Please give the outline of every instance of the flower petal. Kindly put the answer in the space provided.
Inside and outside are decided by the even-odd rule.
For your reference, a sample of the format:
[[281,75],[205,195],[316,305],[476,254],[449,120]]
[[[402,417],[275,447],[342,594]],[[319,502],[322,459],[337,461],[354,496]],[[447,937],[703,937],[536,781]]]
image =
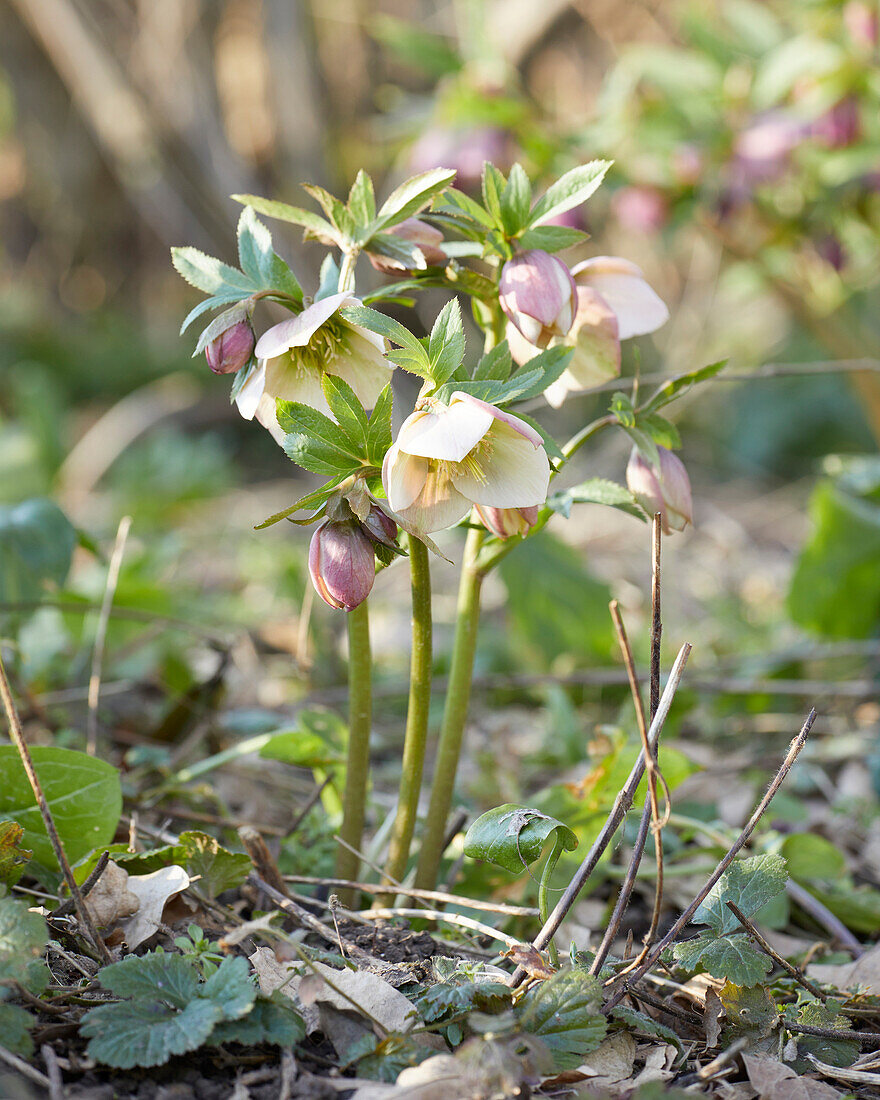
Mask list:
[[423,459],[412,456],[400,450],[399,442],[394,442],[387,452],[383,464],[382,480],[390,507],[396,512],[406,509],[414,502],[423,488],[428,474],[428,463]]
[[549,460],[543,447],[536,448],[516,430],[505,423],[496,423],[492,430],[491,448],[479,473],[470,466],[463,464],[452,467],[450,474],[455,487],[461,494],[474,503],[500,508],[517,508],[543,504],[546,499],[550,474]]
[[541,446],[543,442],[541,435],[529,424],[516,416],[474,396],[460,391],[455,391],[451,398],[450,408],[455,408],[458,403],[463,403],[483,410],[497,421],[507,425],[530,442],[536,448]]
[[576,283],[583,287],[590,287],[600,293],[617,316],[620,340],[652,332],[662,326],[669,318],[668,308],[646,281],[641,271],[635,264],[618,257],[595,257],[576,266],[573,270]]
[[276,357],[292,347],[306,346],[314,334],[342,305],[352,301],[351,296],[345,293],[330,296],[312,304],[296,316],[272,327],[262,335],[256,345],[255,354],[258,359],[267,359]]
[[466,516],[471,508],[471,501],[459,493],[447,473],[437,467],[429,467],[424,485],[417,498],[411,506],[397,513],[417,530],[431,532],[442,530],[453,526]]
[[372,409],[385,386],[391,381],[394,366],[387,361],[381,351],[365,338],[367,331],[346,326],[344,351],[324,364],[325,372],[338,376],[348,383],[365,409]]
[[261,363],[252,368],[247,378],[235,398],[235,402],[242,417],[248,420],[253,419],[265,388],[266,368],[265,363]]
[[431,408],[414,413],[403,424],[397,437],[397,443],[407,453],[433,459],[459,462],[476,446],[493,424],[495,414],[488,412],[482,401],[478,406],[454,401],[448,407],[437,401]]
[[540,349],[526,339],[515,325],[508,321],[506,325],[506,338],[513,360],[519,365],[523,365],[540,353]]

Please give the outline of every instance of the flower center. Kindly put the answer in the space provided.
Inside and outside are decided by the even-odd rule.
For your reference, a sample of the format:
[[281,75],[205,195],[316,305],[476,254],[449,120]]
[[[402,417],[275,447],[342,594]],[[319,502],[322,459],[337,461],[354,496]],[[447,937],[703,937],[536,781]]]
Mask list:
[[486,467],[490,464],[493,448],[491,428],[463,459],[458,462],[448,461],[442,461],[437,464],[450,476],[457,474],[461,476],[468,476],[479,482],[484,483],[487,479]]
[[307,372],[322,371],[328,363],[340,355],[344,349],[344,338],[342,328],[331,320],[322,325],[312,336],[307,346],[291,349],[290,355],[294,366]]

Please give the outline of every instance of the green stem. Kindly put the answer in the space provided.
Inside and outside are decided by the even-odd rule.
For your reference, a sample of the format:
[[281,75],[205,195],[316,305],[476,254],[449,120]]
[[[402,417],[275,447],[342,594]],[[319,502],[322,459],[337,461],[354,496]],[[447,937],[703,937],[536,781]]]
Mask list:
[[[409,536],[412,603],[412,641],[409,698],[398,803],[385,870],[386,882],[400,882],[405,874],[416,822],[427,741],[431,692],[432,648],[431,582],[428,550],[422,540]],[[393,904],[393,895],[389,895],[387,900],[379,904]]]
[[338,290],[340,293],[344,291],[354,291],[354,271],[359,253],[359,249],[352,249],[343,253],[343,258],[340,267],[338,282]]
[[452,800],[470,694],[479,620],[482,573],[477,567],[477,560],[485,535],[481,528],[474,528],[469,531],[465,549],[458,597],[457,618],[451,666],[428,812],[425,820],[421,850],[415,883],[418,888],[431,889],[435,887],[445,844],[446,825]]
[[[542,924],[546,925],[550,914],[549,896],[550,882],[557,863],[564,849],[564,840],[561,830],[556,829],[554,845],[544,866],[539,884],[538,903]],[[555,944],[552,940],[548,946],[551,964],[556,968],[559,963],[558,951]]]
[[[347,615],[349,651],[348,686],[349,690],[349,726],[343,813],[340,837],[356,851],[360,851],[364,826],[369,764],[369,744],[372,715],[371,656],[370,646],[368,601],[365,601]],[[336,877],[348,880],[357,880],[360,861],[355,853],[340,844],[336,861]],[[345,906],[351,906],[354,901],[353,892],[340,890],[340,901]]]

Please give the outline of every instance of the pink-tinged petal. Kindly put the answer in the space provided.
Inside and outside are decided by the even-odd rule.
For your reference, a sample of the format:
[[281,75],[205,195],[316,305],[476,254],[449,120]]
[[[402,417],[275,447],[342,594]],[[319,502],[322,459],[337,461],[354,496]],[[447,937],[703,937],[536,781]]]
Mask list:
[[541,350],[534,344],[528,341],[516,327],[508,320],[505,333],[512,358],[519,365],[523,365],[539,354]]
[[255,414],[256,420],[271,434],[273,438],[280,446],[284,445],[286,434],[281,428],[277,420],[275,399],[264,394],[261,398]]
[[617,316],[620,340],[652,332],[661,327],[669,318],[669,312],[664,302],[649,285],[638,267],[626,260],[616,257],[597,257],[578,265],[574,270],[576,283],[582,287],[590,287],[602,296]]
[[566,315],[570,318],[570,304],[575,292],[574,282],[567,266],[559,259],[540,249],[533,249],[521,253],[505,263],[499,283],[499,299],[502,309],[529,339],[530,335],[522,325],[527,318],[537,320],[542,327],[560,327],[562,335],[565,330],[563,322]]
[[436,402],[431,409],[412,414],[403,424],[397,438],[398,445],[407,453],[437,460],[460,461],[475,447],[493,424],[493,415],[486,408],[453,403],[448,406]]
[[266,363],[260,363],[252,368],[246,380],[240,389],[235,399],[236,404],[242,417],[247,420],[253,419],[265,388],[266,370]]
[[478,469],[466,462],[450,468],[450,475],[457,490],[472,503],[498,508],[520,508],[543,504],[546,499],[550,474],[549,461],[543,447],[535,448],[516,430],[503,423],[497,423],[492,432],[491,447],[478,462]]
[[471,508],[471,501],[459,493],[447,473],[439,468],[430,466],[422,491],[411,506],[398,512],[402,519],[416,530],[428,533],[446,529],[455,525],[468,514]]
[[526,508],[511,508],[501,509],[476,505],[476,511],[484,526],[500,539],[505,540],[515,535],[525,535],[537,521],[538,515],[538,506],[533,506]]
[[383,464],[382,479],[389,506],[397,513],[410,507],[422,491],[428,475],[428,462],[424,459],[412,456],[400,450],[399,443],[395,442],[387,452]]
[[347,292],[330,296],[312,304],[296,316],[272,327],[262,335],[256,345],[255,353],[258,359],[274,358],[290,348],[306,346],[316,331],[344,304],[355,302]]
[[567,368],[557,379],[546,388],[543,395],[552,408],[561,408],[569,393],[576,393],[581,392],[581,386]]
[[481,410],[495,419],[507,425],[531,443],[536,448],[542,446],[543,440],[540,434],[531,425],[512,414],[474,396],[460,391],[455,391],[451,398],[450,408],[455,409],[460,404],[468,405]]
[[375,561],[372,543],[357,523],[325,520],[314,532],[309,547],[309,571],[315,589],[324,601],[334,608],[351,611],[366,599],[371,590],[375,575]]
[[364,338],[366,331],[349,328],[345,335],[345,348],[341,353],[324,364],[325,372],[338,376],[348,383],[365,409],[372,409],[385,386],[391,381],[394,368],[375,347],[372,343]]

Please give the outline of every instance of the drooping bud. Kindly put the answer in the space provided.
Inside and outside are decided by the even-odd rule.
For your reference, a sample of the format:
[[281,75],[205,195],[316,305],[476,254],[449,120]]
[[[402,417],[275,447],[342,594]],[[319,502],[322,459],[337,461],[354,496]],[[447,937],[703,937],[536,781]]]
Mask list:
[[[386,231],[390,235],[395,236],[416,246],[420,251],[427,266],[440,266],[447,264],[447,257],[441,246],[444,240],[442,232],[435,227],[415,217],[406,219]],[[414,266],[409,266],[405,262],[368,249],[367,256],[372,266],[377,270],[385,274],[393,275],[412,270]]]
[[323,521],[314,532],[309,546],[309,569],[312,582],[317,593],[330,607],[351,611],[362,603],[370,593],[375,575],[375,564],[373,544],[360,525],[355,520],[339,522],[327,519]]
[[392,547],[396,547],[397,534],[398,532],[397,525],[378,505],[372,505],[366,519],[362,522],[362,526],[367,536],[374,541]]
[[476,510],[486,528],[499,538],[504,540],[515,535],[525,535],[537,521],[538,515],[538,506],[519,508],[495,508],[477,505]]
[[499,299],[501,307],[511,322],[529,343],[539,348],[546,348],[553,338],[565,336],[572,327],[577,307],[576,285],[568,267],[558,258],[540,249],[533,249],[521,253],[504,264],[499,283]]
[[640,504],[650,516],[660,512],[663,532],[668,535],[673,531],[682,531],[692,520],[692,501],[690,481],[684,465],[675,454],[662,446],[658,446],[660,465],[659,476],[651,463],[645,459],[637,449],[633,449],[626,471],[627,486]]
[[210,369],[216,374],[226,374],[236,372],[249,362],[253,354],[255,346],[255,335],[248,320],[241,320],[227,329],[205,347],[205,354]]

